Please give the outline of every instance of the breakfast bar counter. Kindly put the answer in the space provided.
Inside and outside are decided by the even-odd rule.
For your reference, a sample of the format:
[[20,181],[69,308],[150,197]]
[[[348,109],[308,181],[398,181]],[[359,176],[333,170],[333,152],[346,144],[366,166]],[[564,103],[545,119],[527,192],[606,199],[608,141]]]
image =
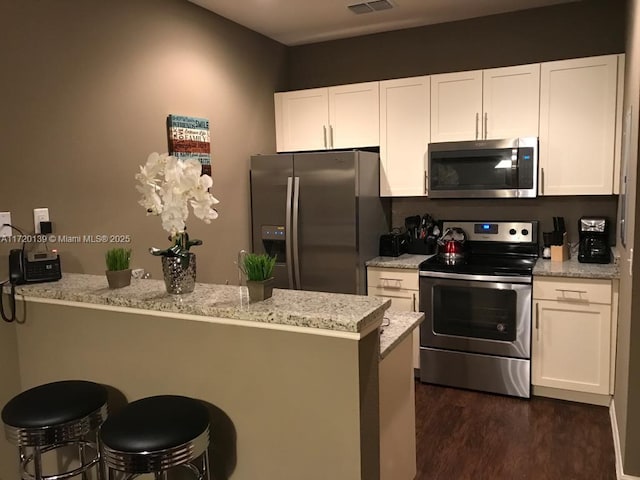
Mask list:
[[[413,406],[411,354],[407,333],[421,322],[421,313],[408,318],[391,314],[391,325],[379,333],[390,300],[373,297],[275,289],[271,300],[249,304],[246,287],[199,284],[192,294],[168,295],[162,281],[133,279],[131,286],[110,291],[103,275],[66,274],[58,282],[19,286],[16,291],[18,322],[0,324],[0,339],[7,348],[3,368],[18,371],[17,381],[2,392],[6,397],[33,386],[63,379],[87,379],[106,385],[127,401],[162,394],[178,394],[200,399],[209,405],[212,419],[211,438],[212,471],[217,479],[274,479],[289,478],[353,480],[381,478],[381,441],[388,437],[399,445],[398,436],[415,450],[415,427],[409,422],[400,429],[386,423],[385,404]],[[385,395],[386,379],[407,378],[402,400]],[[13,464],[0,466],[0,480],[14,479]],[[4,439],[0,439],[0,456],[9,457],[14,450]]]

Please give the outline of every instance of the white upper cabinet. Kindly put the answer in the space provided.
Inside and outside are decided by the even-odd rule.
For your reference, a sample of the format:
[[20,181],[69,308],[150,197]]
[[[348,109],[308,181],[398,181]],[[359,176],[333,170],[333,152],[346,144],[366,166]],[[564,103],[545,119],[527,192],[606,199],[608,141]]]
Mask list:
[[433,75],[431,82],[431,141],[456,141],[507,138],[529,136],[538,136],[539,106],[540,64],[534,64],[511,67]]
[[380,180],[380,196],[419,196],[426,195],[426,170],[427,150],[430,134],[430,101],[430,78],[426,76],[380,81],[380,157],[381,161]]
[[367,147],[379,145],[379,93],[378,82],[363,83],[331,87],[278,93],[274,95],[276,116],[276,146],[278,152]]
[[329,122],[328,95],[328,88],[318,88],[299,91],[276,93],[274,97],[276,117],[276,135],[277,151],[281,152],[288,151],[315,150],[326,149],[327,129]]
[[496,139],[533,136],[537,138],[539,130],[540,80],[540,64],[532,64],[512,67],[498,68],[483,71],[483,114],[481,131],[484,135],[483,139]]
[[328,88],[329,108],[329,144],[328,148],[350,148],[379,146],[379,82],[368,82],[355,84],[332,87]]
[[482,111],[482,71],[476,71],[460,72],[431,75],[431,142],[471,140],[480,138],[480,118]]
[[579,195],[612,194],[613,188],[618,71],[618,55],[609,55],[543,63],[541,71],[540,140],[540,193],[546,195]]

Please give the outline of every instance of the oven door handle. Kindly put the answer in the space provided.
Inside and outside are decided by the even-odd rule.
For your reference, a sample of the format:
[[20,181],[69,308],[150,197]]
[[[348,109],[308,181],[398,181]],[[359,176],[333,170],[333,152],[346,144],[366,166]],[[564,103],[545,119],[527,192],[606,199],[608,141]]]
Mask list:
[[420,271],[420,277],[434,278],[438,278],[456,280],[482,281],[498,283],[517,283],[528,284],[532,283],[532,276],[501,275],[484,275],[466,274],[442,272]]

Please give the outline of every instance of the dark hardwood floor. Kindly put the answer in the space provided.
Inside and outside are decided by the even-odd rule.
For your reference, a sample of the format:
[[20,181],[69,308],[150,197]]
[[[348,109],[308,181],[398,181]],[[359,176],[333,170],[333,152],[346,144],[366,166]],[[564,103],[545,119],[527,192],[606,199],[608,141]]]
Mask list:
[[615,456],[608,408],[538,397],[528,400],[424,384],[416,381],[417,480],[616,480]]

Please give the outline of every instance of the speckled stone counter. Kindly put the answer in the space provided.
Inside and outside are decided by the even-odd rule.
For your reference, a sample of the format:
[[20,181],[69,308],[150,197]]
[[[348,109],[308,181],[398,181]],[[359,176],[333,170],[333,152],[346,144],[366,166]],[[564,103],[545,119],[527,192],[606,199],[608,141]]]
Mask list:
[[418,312],[406,312],[387,310],[384,314],[383,324],[380,329],[380,358],[383,359],[389,353],[403,340],[411,334],[413,330],[419,326],[425,318],[424,313]]
[[377,297],[275,289],[271,298],[262,302],[249,304],[246,287],[217,285],[198,283],[193,293],[181,295],[167,295],[163,281],[147,279],[143,280],[133,279],[130,286],[114,290],[108,289],[106,276],[66,273],[60,281],[54,282],[21,286],[17,288],[17,292],[27,297],[83,303],[115,307],[125,307],[150,311],[165,312],[257,322],[358,333],[372,329],[381,323],[383,314],[390,304],[390,300]]
[[591,264],[578,262],[577,256],[573,255],[572,258],[564,262],[552,262],[551,260],[539,258],[536,263],[533,272],[534,277],[539,276],[567,277],[578,278],[605,279],[618,279],[620,275],[619,265],[615,263],[605,264]]
[[404,254],[398,257],[392,257],[378,256],[366,262],[365,265],[368,267],[392,268],[405,269],[418,269],[420,264],[420,263],[434,255]]

